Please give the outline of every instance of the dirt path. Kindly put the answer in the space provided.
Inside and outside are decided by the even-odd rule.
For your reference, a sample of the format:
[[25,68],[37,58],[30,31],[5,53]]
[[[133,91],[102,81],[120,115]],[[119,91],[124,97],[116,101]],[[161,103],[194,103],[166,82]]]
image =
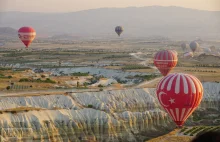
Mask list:
[[160,78],[156,78],[152,80],[143,82],[137,85],[136,87],[141,88],[146,88],[146,86],[154,84],[160,80],[161,79],[163,78],[161,76]]

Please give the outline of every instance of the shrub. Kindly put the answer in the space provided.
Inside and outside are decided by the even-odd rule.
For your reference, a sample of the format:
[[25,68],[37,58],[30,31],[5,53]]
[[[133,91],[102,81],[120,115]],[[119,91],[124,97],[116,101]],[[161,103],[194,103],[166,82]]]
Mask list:
[[89,104],[88,107],[89,108],[93,108],[93,105]]
[[8,90],[12,87],[9,86],[7,86],[6,89]]
[[31,81],[27,78],[22,78],[18,81],[21,82],[28,82]]
[[103,85],[99,84],[98,87],[105,87]]
[[8,79],[11,79],[12,77],[13,76],[8,76]]
[[83,73],[79,72],[77,73],[73,73],[70,75],[75,76],[88,76],[90,74],[88,73]]
[[48,83],[54,83],[52,84],[57,83],[49,78],[48,78],[43,82]]

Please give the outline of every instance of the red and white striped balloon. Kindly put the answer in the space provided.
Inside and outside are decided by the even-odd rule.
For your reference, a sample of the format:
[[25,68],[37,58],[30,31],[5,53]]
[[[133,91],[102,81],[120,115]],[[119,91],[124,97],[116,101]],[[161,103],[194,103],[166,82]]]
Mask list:
[[30,27],[23,27],[19,29],[18,32],[18,36],[22,42],[23,42],[26,47],[27,49],[28,47],[34,39],[36,35],[36,33],[34,29]]
[[157,97],[161,105],[172,118],[175,123],[179,126],[182,126],[187,119],[199,105],[202,99],[203,95],[203,87],[200,81],[195,77],[191,75],[187,74],[178,73],[174,73],[167,76],[162,79],[157,86]]
[[166,76],[177,64],[178,60],[177,56],[177,52],[173,50],[163,50],[158,52],[157,52],[154,58],[154,64],[163,75]]

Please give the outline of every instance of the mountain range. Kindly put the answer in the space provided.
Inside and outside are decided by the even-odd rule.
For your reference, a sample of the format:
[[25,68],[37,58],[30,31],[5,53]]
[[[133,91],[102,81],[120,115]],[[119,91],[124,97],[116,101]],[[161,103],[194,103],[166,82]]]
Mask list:
[[[207,38],[220,38],[220,11],[204,11],[172,6],[168,7],[156,6],[150,6],[146,7],[110,8],[104,8],[81,11],[77,12],[63,13],[50,13],[16,12],[0,12],[0,27],[10,27],[16,29],[20,28],[22,26],[31,26],[36,29],[38,35],[49,35],[47,36],[69,34],[75,36],[91,36],[114,37],[115,35],[114,30],[115,26],[120,25],[124,26],[124,32],[121,36],[128,37],[142,37],[158,35],[158,36],[175,37],[181,39],[194,38],[198,37]],[[0,34],[2,34],[1,30]]]

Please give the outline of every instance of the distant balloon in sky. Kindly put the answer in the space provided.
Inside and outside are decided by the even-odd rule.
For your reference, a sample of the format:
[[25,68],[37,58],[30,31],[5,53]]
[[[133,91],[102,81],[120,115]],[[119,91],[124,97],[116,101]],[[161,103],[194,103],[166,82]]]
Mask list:
[[192,41],[190,44],[190,47],[193,52],[195,52],[198,47],[199,49],[199,45],[196,41]]
[[119,26],[118,25],[115,29],[115,31],[118,35],[119,37],[124,30],[123,27]]
[[18,32],[18,36],[22,42],[23,42],[26,47],[27,49],[28,47],[32,42],[34,39],[36,35],[36,34],[35,30],[31,27],[23,27],[19,29]]
[[211,53],[211,49],[209,48],[205,48],[202,50],[206,53]]
[[187,44],[186,43],[182,43],[181,46],[181,47],[184,52],[187,48]]
[[163,50],[158,52],[157,52],[154,58],[154,64],[163,75],[164,76],[166,76],[177,64],[178,60],[177,53],[172,50]]
[[182,126],[187,119],[195,110],[199,105],[202,99],[203,95],[203,87],[200,81],[194,76],[188,74],[178,73],[173,73],[175,74],[170,74],[162,79],[158,84],[157,86],[157,90],[156,91],[158,100],[161,105],[171,117],[176,124],[178,126]]
[[213,53],[216,49],[216,47],[215,46],[211,46],[210,49]]

